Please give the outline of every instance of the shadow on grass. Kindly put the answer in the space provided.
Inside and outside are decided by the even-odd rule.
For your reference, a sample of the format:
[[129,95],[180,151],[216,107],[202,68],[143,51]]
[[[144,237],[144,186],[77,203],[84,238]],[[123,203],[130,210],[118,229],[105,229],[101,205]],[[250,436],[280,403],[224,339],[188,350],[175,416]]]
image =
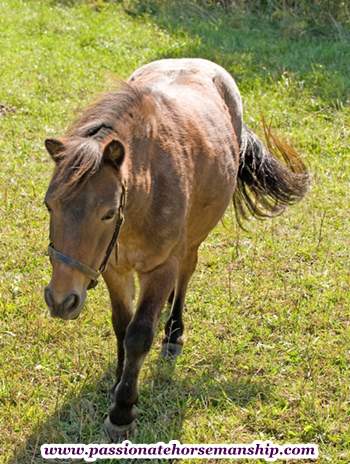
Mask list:
[[139,0],[127,2],[132,6],[125,9],[128,14],[141,20],[146,17],[171,34],[174,39],[169,47],[161,50],[154,58],[202,57],[221,64],[236,78],[242,91],[264,91],[279,83],[282,92],[289,92],[297,103],[301,93],[309,95],[313,106],[315,97],[319,99],[320,105],[340,109],[347,103],[350,96],[350,75],[349,66],[350,58],[349,35],[326,37],[306,32],[302,18],[295,18],[289,22],[285,19],[273,22],[267,17],[245,14],[234,8],[227,11],[221,8],[200,8],[189,0],[180,0],[172,2],[166,2],[158,0]]
[[[152,365],[149,373],[140,385],[139,415],[137,433],[130,439],[135,443],[156,443],[160,441],[181,440],[183,422],[185,417],[188,404],[201,398],[206,397],[207,407],[221,409],[224,401],[229,401],[243,407],[255,401],[268,401],[270,396],[270,387],[260,383],[244,380],[232,380],[232,382],[214,382],[216,366],[220,363],[220,359],[213,359],[206,374],[201,376],[189,375],[180,381],[176,379],[176,363],[159,357],[156,363]],[[43,423],[39,425],[23,446],[16,451],[13,457],[9,460],[9,464],[17,464],[42,463],[48,462],[41,457],[40,446],[44,443],[109,443],[102,427],[103,421],[109,405],[109,389],[112,384],[112,367],[110,367],[99,381],[85,386],[77,395],[70,398],[51,416]],[[59,463],[64,464],[72,461],[59,459]],[[123,460],[117,462],[129,462],[132,460]],[[116,462],[111,460],[103,460],[107,462]]]
[[181,41],[181,35],[189,36],[187,47],[176,47],[159,54],[158,58],[187,56],[207,58],[220,64],[234,75],[243,91],[267,90],[279,83],[282,92],[289,93],[297,99],[300,93],[319,98],[321,104],[337,108],[347,102],[350,87],[349,72],[350,49],[348,40],[339,40],[302,33],[302,25],[298,31],[298,25],[288,27],[282,22],[273,23],[265,18],[252,15],[243,16],[238,12],[229,13],[216,9],[202,14],[191,8],[186,12],[179,12],[170,1],[165,8],[154,12],[151,17],[159,26],[168,31]]

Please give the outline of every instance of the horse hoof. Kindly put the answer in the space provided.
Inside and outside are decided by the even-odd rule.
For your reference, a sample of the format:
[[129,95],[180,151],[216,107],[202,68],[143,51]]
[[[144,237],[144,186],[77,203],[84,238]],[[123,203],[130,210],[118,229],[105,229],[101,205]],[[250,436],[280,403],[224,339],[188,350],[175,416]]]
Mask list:
[[173,343],[165,342],[164,344],[163,342],[161,353],[164,358],[169,359],[173,359],[180,355],[182,351],[183,345],[178,343]]
[[111,422],[108,415],[104,422],[104,429],[107,435],[112,443],[119,443],[127,439],[135,432],[136,428],[136,420],[134,420],[129,424],[119,426]]

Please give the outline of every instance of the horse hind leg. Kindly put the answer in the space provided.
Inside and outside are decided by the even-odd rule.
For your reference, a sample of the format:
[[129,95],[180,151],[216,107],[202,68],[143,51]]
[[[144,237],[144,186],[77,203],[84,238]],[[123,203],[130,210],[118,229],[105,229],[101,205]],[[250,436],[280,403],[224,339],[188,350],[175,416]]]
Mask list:
[[198,258],[198,247],[197,247],[188,252],[181,264],[177,281],[176,287],[169,298],[169,303],[172,304],[170,315],[165,325],[165,336],[162,343],[162,349],[161,353],[163,357],[173,359],[177,357],[182,351],[184,339],[183,338],[184,327],[183,318],[183,311],[187,287],[196,266]]

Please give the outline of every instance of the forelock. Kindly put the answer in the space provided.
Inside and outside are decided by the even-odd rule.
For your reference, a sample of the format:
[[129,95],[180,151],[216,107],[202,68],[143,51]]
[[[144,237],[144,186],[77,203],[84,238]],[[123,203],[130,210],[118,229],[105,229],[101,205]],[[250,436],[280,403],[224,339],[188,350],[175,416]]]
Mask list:
[[67,140],[65,147],[59,158],[51,183],[53,187],[53,195],[57,198],[67,197],[71,195],[85,184],[88,179],[98,172],[101,166],[103,153],[101,145],[98,140],[91,138],[74,137]]

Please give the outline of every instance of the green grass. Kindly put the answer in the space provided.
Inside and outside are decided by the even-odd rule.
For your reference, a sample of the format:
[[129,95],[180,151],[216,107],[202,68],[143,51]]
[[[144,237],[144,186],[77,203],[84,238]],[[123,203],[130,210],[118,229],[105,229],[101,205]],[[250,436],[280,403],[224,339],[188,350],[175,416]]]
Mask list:
[[258,132],[261,113],[281,133],[286,134],[303,154],[313,176],[313,188],[306,199],[279,218],[264,222],[251,221],[248,234],[237,228],[231,209],[201,248],[200,262],[187,297],[185,350],[175,367],[158,360],[162,327],[143,369],[140,387],[140,420],[135,442],[179,441],[203,443],[248,442],[258,439],[270,439],[277,442],[317,442],[320,446],[320,463],[348,463],[350,459],[350,226],[349,104],[350,48],[346,41],[308,36],[297,37],[261,18],[176,8],[164,9],[151,16],[128,15],[116,4],[45,1],[1,0],[0,5],[0,105],[0,152],[1,235],[0,334],[0,463],[41,463],[40,444],[44,442],[102,442],[106,440],[100,428],[107,409],[115,350],[107,294],[102,284],[91,295],[80,319],[69,323],[48,318],[41,292],[51,273],[46,253],[48,220],[42,201],[53,165],[42,147],[45,136],[60,135],[75,113],[100,92],[113,86],[114,76],[127,77],[137,66],[161,57],[202,56],[224,65],[237,79],[244,99],[246,122]]

